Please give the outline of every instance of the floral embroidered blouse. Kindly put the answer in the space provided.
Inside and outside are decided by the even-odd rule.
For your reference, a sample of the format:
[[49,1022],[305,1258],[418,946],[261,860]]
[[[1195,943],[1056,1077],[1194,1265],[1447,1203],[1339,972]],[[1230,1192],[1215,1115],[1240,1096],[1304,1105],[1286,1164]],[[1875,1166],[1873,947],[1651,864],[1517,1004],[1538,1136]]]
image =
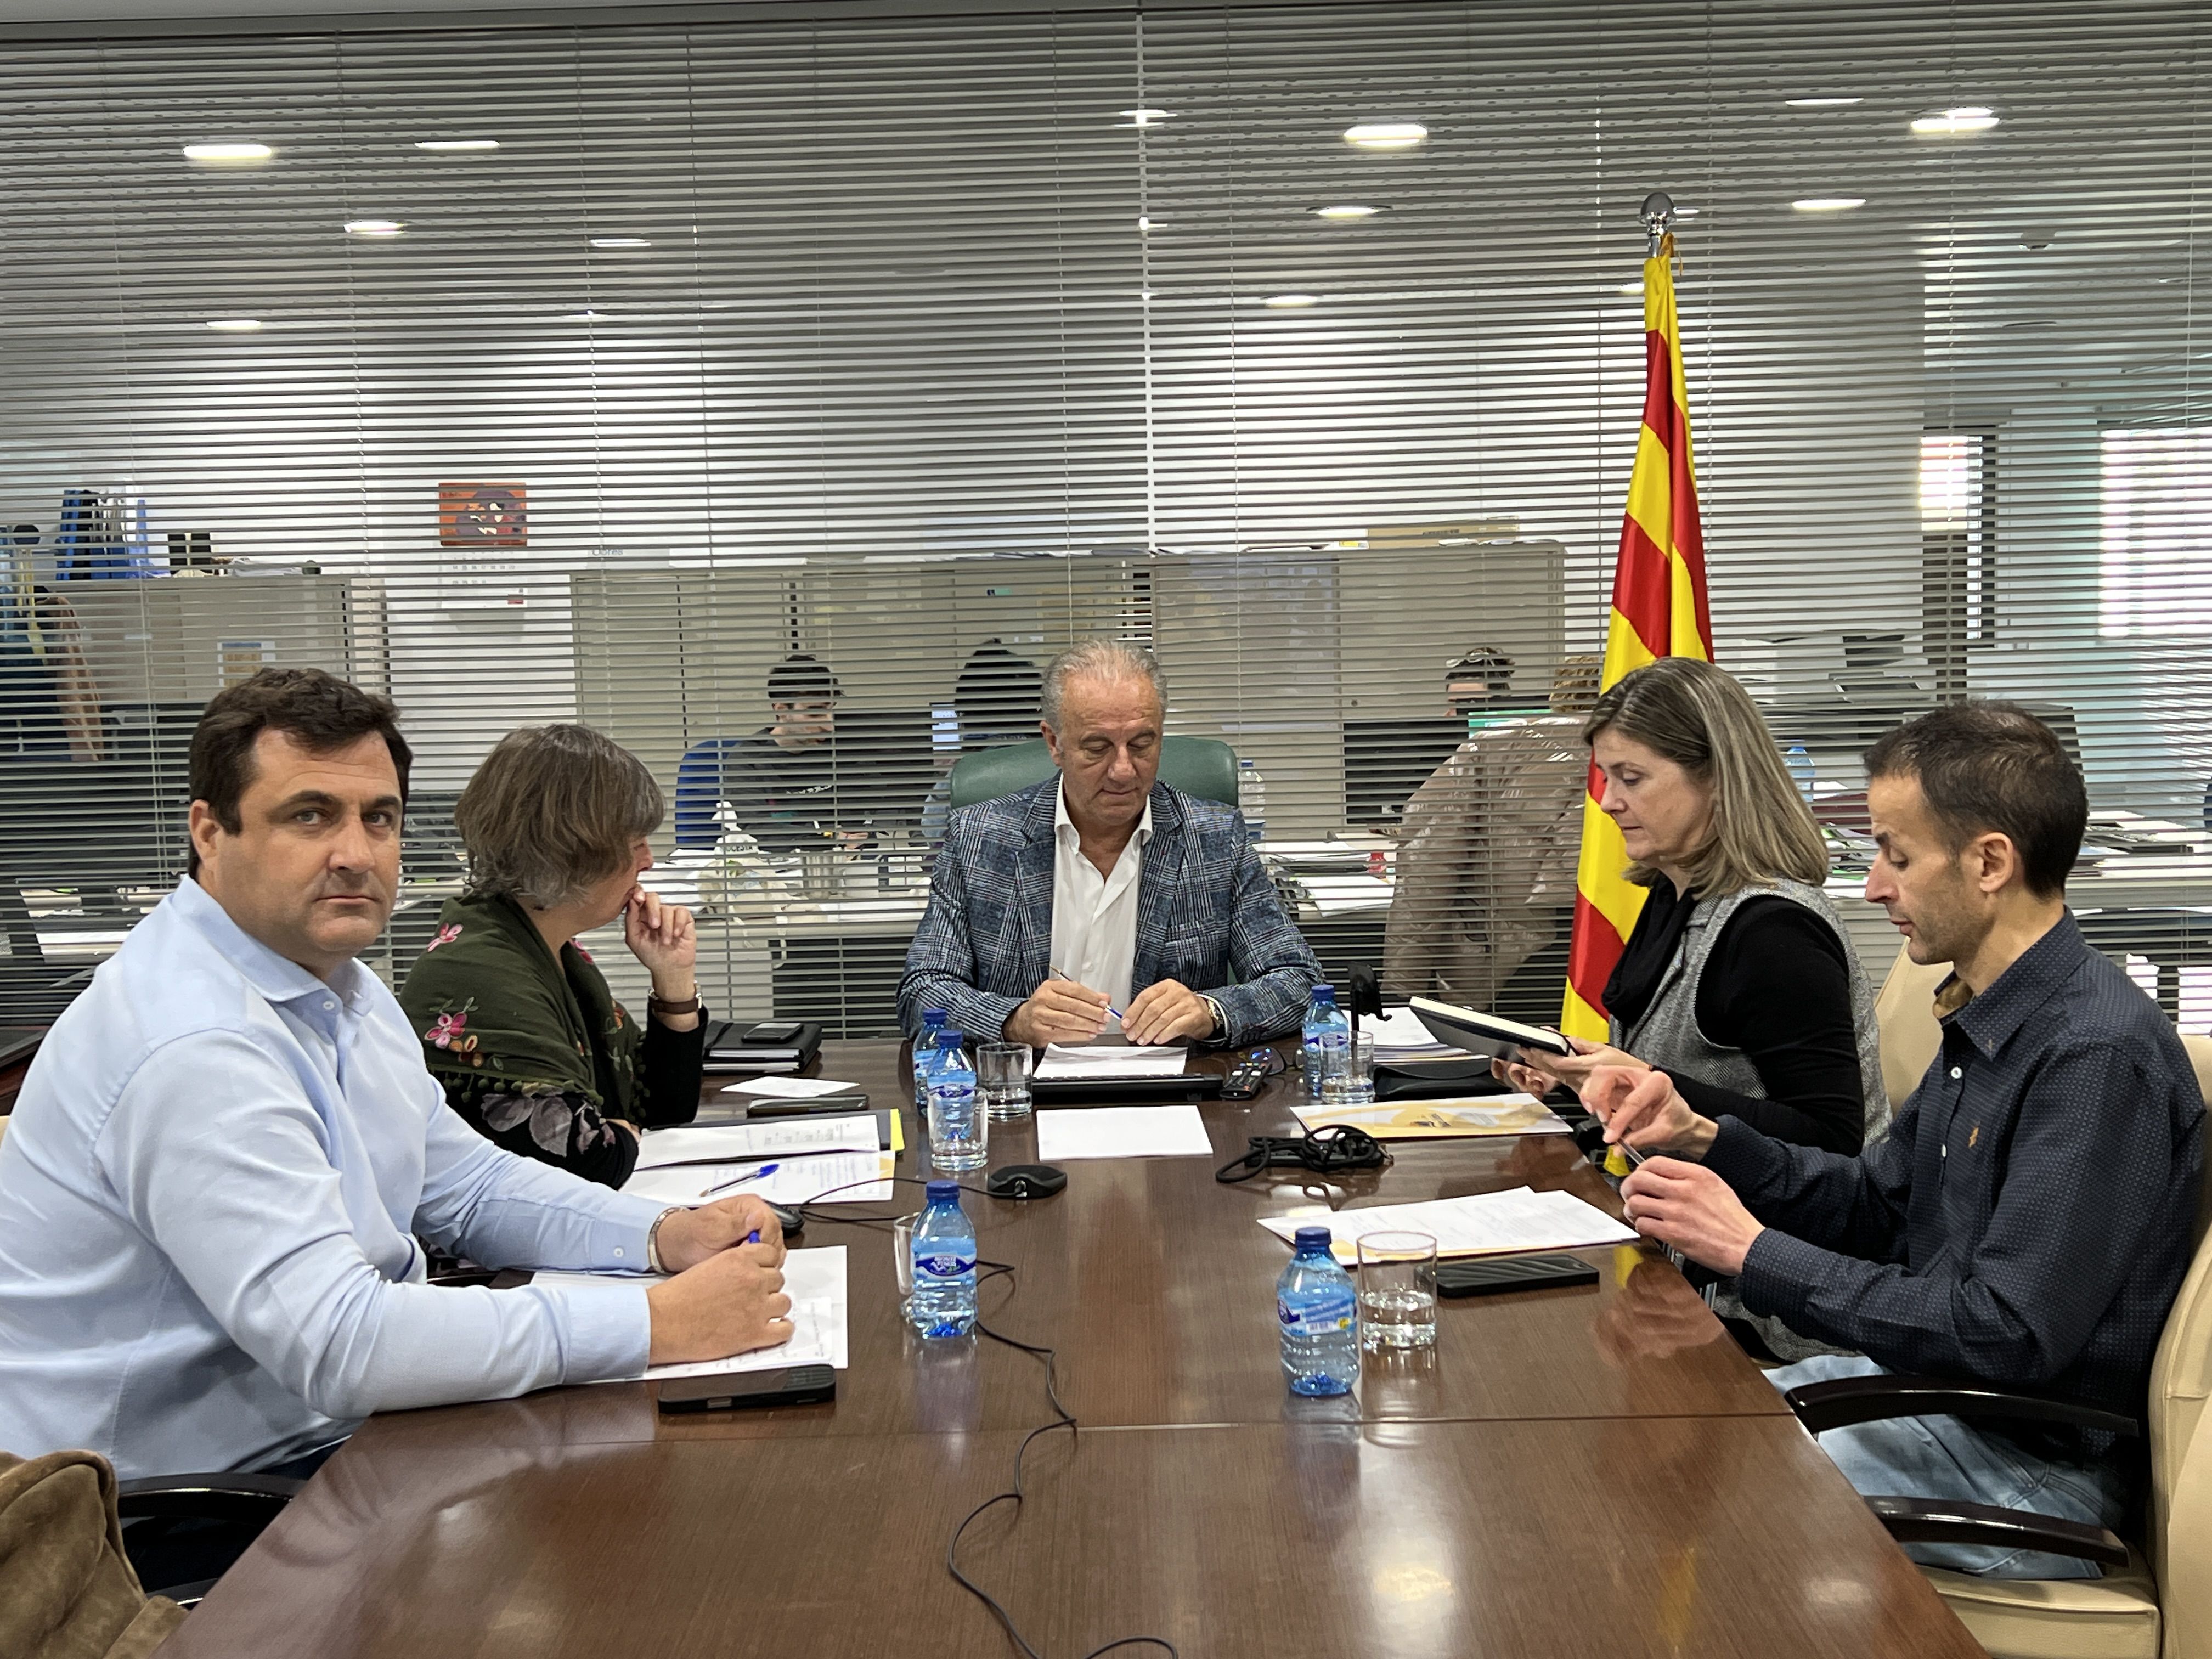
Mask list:
[[517,900],[472,893],[445,903],[437,933],[408,975],[399,999],[422,1039],[426,1063],[455,1110],[474,1128],[508,1151],[561,1166],[585,1178],[618,1188],[630,1176],[638,1154],[635,1136],[611,1120],[641,1127],[689,1123],[698,1108],[705,1025],[678,1032],[653,1021],[641,1030],[586,953],[572,941],[563,945],[557,963]]

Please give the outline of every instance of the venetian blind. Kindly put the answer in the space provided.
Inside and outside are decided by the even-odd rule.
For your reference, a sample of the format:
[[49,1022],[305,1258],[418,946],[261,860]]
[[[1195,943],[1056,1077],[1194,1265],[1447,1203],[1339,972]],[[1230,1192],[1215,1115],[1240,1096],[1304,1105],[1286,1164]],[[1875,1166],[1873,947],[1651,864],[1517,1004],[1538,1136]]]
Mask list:
[[[1025,671],[1097,635],[1150,645],[1169,677],[1170,732],[1225,741],[1259,775],[1278,884],[1328,968],[1387,963],[1394,985],[1556,1013],[1571,883],[1573,726],[1521,727],[1597,648],[1642,396],[1639,202],[1656,188],[1679,202],[1682,319],[1718,657],[1759,696],[1854,869],[1858,749],[1896,720],[1965,694],[2026,699],[2079,749],[2112,845],[2075,895],[2178,1004],[2196,963],[2185,907],[2212,899],[2185,836],[2205,826],[2207,647],[2203,23],[2190,6],[1378,3],[626,21],[618,9],[557,27],[361,28],[0,42],[1,477],[9,564],[0,639],[7,1017],[49,1018],[182,866],[183,745],[204,698],[265,663],[315,663],[390,692],[418,750],[404,899],[379,967],[403,976],[459,872],[450,805],[488,745],[519,723],[585,720],[645,757],[670,797],[662,883],[702,909],[702,984],[717,1011],[884,1032],[956,756],[1035,729]],[[830,793],[746,824],[721,766],[773,723],[768,677],[794,654],[836,677]],[[1430,839],[1397,882],[1409,799],[1453,757],[1472,785],[1430,793]],[[1895,949],[1877,913],[1845,902],[1874,973]],[[617,949],[598,953],[625,995],[644,988]]]

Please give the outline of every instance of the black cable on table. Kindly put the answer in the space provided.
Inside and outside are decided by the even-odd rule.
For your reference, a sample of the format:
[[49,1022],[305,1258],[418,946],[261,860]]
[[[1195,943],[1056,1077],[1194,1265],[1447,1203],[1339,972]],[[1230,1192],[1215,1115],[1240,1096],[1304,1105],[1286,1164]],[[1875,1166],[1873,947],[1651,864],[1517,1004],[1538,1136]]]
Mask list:
[[[1024,1468],[1026,1452],[1036,1439],[1063,1428],[1079,1435],[1079,1420],[1066,1410],[1057,1392],[1056,1353],[1053,1347],[1024,1341],[993,1328],[981,1317],[980,1292],[984,1282],[1004,1276],[1011,1285],[1018,1281],[1014,1265],[982,1259],[979,1255],[977,1284],[979,1308],[974,1330],[993,1340],[1042,1359],[1046,1398],[1054,1414],[1053,1420],[1029,1431],[1018,1444],[1014,1460],[1012,1485],[975,1506],[955,1527],[948,1540],[945,1564],[955,1582],[984,1604],[1026,1659],[1043,1659],[1043,1656],[1024,1635],[1002,1602],[962,1571],[957,1559],[958,1547],[968,1527],[988,1510],[1011,1499],[1018,1512],[1024,1500]],[[803,1219],[819,1219],[887,1230],[901,1215],[809,1214],[827,1192],[795,1207]],[[1088,1651],[1082,1659],[1094,1659],[1120,1649],[1151,1646],[1178,1659],[1177,1649],[1165,1639],[1148,1635],[1119,1638]],[[882,1176],[830,1188],[828,1193],[884,1183]],[[928,1185],[921,1177],[889,1177],[893,1183]],[[962,1191],[996,1198],[981,1188],[962,1184]]]

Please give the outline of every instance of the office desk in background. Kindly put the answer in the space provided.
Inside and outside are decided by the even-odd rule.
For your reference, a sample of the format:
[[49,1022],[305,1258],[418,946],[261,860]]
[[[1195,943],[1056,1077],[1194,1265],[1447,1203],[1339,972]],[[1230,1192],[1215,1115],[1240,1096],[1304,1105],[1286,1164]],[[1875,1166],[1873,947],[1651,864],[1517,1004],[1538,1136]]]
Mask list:
[[[1304,1401],[1287,1395],[1277,1363],[1271,1286],[1286,1256],[1255,1219],[1325,1197],[1322,1185],[1220,1187],[1212,1175],[1253,1133],[1288,1133],[1290,1077],[1254,1102],[1205,1106],[1216,1158],[1082,1164],[1059,1197],[1023,1204],[972,1198],[983,1255],[1017,1265],[1019,1285],[986,1287],[984,1318],[1013,1335],[1058,1345],[1061,1395],[1085,1429],[1044,1437],[1030,1451],[1028,1503],[971,1528],[961,1559],[1055,1659],[1128,1635],[1164,1635],[1188,1659],[1340,1659],[1346,1655],[1881,1656],[1965,1659],[1978,1650],[1673,1267],[1640,1249],[1596,1250],[1600,1285],[1444,1304],[1434,1360],[1370,1362],[1356,1398]],[[943,1547],[957,1519],[1006,1484],[1020,1436],[1048,1418],[1037,1360],[994,1343],[923,1344],[896,1319],[888,1234],[850,1223],[815,1222],[802,1242],[850,1249],[851,1363],[834,1406],[661,1419],[647,1383],[556,1389],[525,1399],[377,1417],[356,1435],[173,1637],[164,1659],[314,1654],[335,1659],[417,1659],[424,1652],[586,1659],[764,1654],[993,1656],[1013,1651],[985,1609],[948,1579]],[[1617,1206],[1569,1143],[1553,1139],[1406,1145],[1389,1170],[1350,1176],[1337,1197],[1414,1199],[1534,1184]],[[829,1043],[820,1066],[887,1101],[907,1098],[896,1044]],[[994,1125],[994,1164],[1028,1158],[1034,1132]]]

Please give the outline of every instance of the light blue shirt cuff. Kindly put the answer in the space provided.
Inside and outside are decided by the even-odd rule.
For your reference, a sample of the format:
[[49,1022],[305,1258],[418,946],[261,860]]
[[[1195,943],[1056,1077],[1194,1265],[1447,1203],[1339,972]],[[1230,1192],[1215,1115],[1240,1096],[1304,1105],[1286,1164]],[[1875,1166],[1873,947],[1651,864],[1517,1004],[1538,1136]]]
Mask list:
[[606,1279],[533,1285],[529,1289],[545,1301],[562,1343],[562,1378],[563,1383],[584,1383],[637,1377],[649,1364],[651,1323],[647,1292],[647,1281]]

